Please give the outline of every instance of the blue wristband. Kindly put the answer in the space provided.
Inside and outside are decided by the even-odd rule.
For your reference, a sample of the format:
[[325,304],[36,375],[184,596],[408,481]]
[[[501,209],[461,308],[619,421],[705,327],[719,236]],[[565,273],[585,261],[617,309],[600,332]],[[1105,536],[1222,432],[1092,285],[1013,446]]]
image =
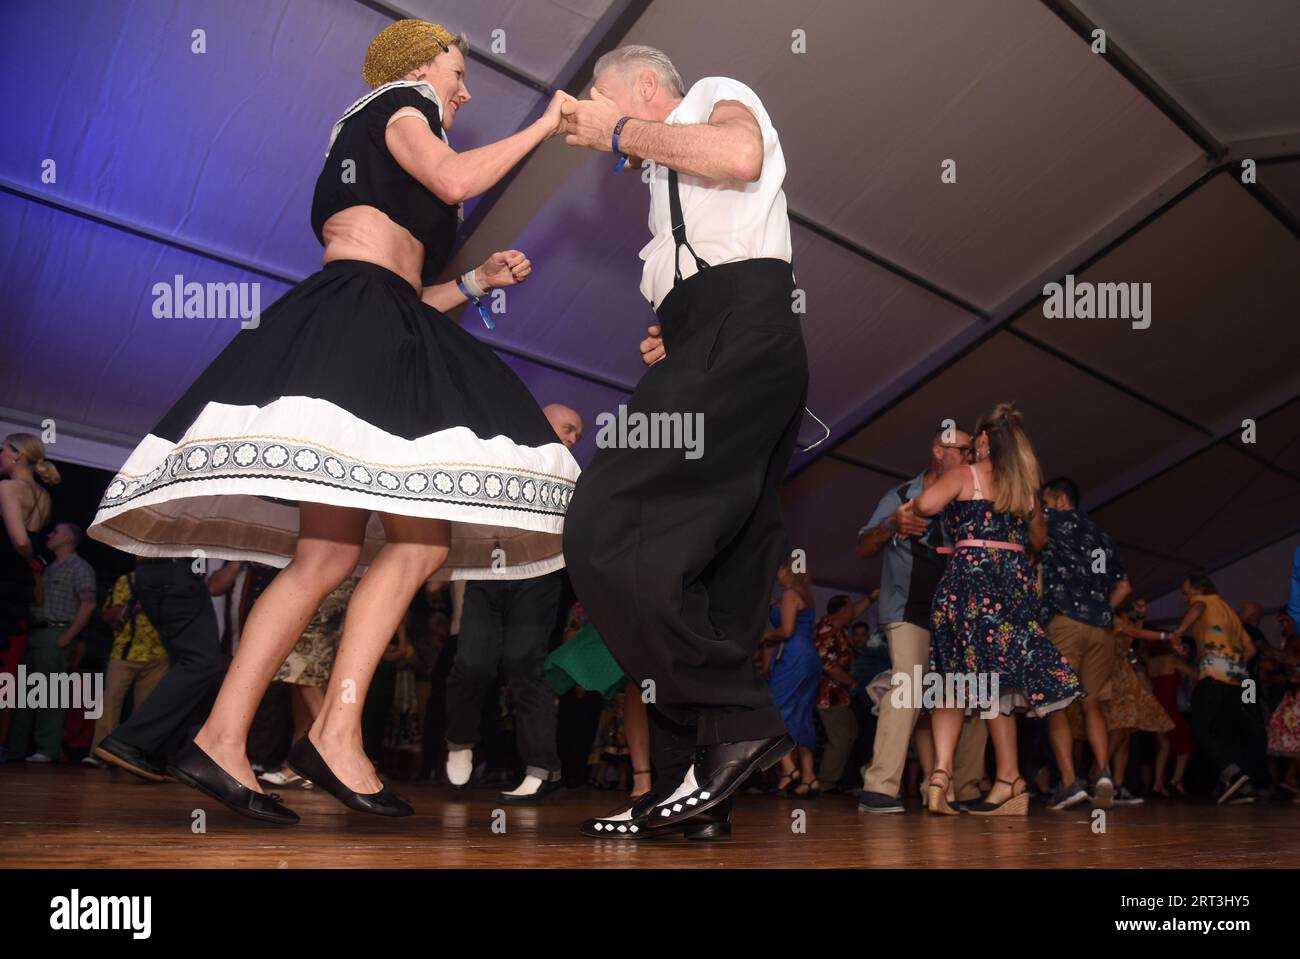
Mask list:
[[471,302],[475,305],[484,323],[489,330],[493,330],[495,325],[481,299],[470,292],[464,283],[462,278],[458,277],[456,281],[457,286],[461,293]]
[[616,154],[619,158],[616,162],[614,169],[616,173],[621,171],[624,167],[628,159],[627,155],[621,151],[620,144],[620,134],[625,124],[631,118],[626,116],[622,116],[617,122],[612,135],[612,152]]

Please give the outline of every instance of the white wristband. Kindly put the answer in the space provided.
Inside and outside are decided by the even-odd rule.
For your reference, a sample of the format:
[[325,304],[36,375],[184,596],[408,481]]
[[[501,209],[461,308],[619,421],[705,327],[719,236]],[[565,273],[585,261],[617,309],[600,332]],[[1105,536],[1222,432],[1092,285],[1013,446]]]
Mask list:
[[462,275],[461,279],[467,290],[475,297],[483,297],[490,291],[481,287],[477,282],[475,268],[471,270]]

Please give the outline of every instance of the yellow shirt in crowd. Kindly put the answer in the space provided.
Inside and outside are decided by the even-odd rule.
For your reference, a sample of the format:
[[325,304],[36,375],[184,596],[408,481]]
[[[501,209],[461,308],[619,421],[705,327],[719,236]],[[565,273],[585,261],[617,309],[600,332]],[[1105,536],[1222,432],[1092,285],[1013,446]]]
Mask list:
[[[132,617],[128,615],[114,626],[114,641],[110,657],[117,659],[125,658],[129,662],[153,662],[166,659],[167,654],[156,629],[141,610]],[[105,602],[105,608],[127,605],[133,601],[132,585],[126,574],[118,577],[111,594]],[[132,642],[132,618],[134,618],[135,637]]]
[[1196,596],[1195,601],[1204,604],[1204,611],[1192,627],[1197,649],[1199,675],[1200,679],[1209,678],[1239,686],[1249,676],[1246,657],[1247,636],[1239,617],[1227,602],[1214,593]]

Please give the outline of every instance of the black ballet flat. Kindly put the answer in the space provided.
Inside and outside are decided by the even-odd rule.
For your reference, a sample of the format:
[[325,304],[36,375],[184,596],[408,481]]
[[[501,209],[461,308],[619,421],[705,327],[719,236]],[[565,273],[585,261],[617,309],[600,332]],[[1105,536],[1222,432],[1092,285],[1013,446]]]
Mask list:
[[728,799],[753,774],[769,768],[794,750],[794,742],[788,734],[763,739],[700,746],[690,770],[694,776],[696,789],[671,801],[664,801],[652,810],[648,826],[652,829],[666,828],[702,814]]
[[178,780],[212,797],[236,813],[263,822],[276,825],[295,825],[301,818],[279,802],[279,795],[265,794],[249,789],[225,771],[192,741],[168,763],[167,772]]
[[386,785],[377,793],[359,794],[343,784],[332,771],[311,742],[308,735],[302,735],[291,749],[285,762],[295,773],[329,793],[349,808],[360,812],[389,817],[406,817],[414,814],[414,807],[394,793]]

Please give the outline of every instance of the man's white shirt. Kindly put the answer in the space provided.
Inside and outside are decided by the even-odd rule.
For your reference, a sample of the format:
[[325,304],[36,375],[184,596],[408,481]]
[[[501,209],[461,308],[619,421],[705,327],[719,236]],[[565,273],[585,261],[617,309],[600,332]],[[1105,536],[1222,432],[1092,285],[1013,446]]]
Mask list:
[[[746,85],[725,77],[708,77],[696,82],[665,122],[671,124],[706,124],[717,103],[729,99],[749,107],[761,127],[764,152],[761,176],[756,182],[717,181],[679,174],[679,190],[688,241],[702,260],[711,265],[756,258],[776,258],[790,262],[792,255],[790,229],[783,187],[786,167],[777,132],[757,95]],[[649,227],[653,238],[639,253],[644,262],[641,292],[656,308],[674,287],[674,245],[668,195],[668,168],[650,161],[650,202]],[[680,269],[684,280],[698,271],[688,250],[681,250]]]

